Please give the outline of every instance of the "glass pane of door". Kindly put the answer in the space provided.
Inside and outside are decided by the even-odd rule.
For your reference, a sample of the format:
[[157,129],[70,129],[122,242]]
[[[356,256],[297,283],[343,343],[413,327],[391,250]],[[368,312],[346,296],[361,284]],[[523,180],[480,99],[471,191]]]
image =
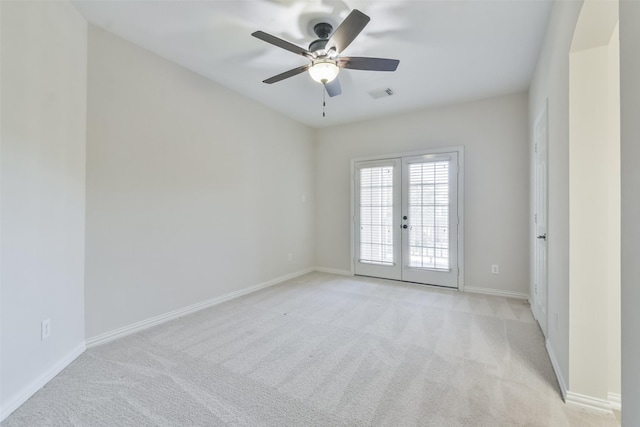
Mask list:
[[394,265],[393,232],[393,166],[360,168],[360,202],[359,206],[360,214],[360,262],[384,265]]
[[449,203],[449,161],[435,161],[431,162],[409,164],[408,177],[409,192],[408,208],[410,213],[408,221],[409,228],[408,237],[409,258],[408,267],[449,270],[450,266],[449,261],[449,217],[448,213]]

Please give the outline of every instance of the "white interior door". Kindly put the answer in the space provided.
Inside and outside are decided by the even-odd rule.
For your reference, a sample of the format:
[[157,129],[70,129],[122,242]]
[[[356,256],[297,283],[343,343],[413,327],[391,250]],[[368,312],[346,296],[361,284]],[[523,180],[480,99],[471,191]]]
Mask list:
[[458,288],[458,280],[458,153],[449,153],[361,162],[354,163],[354,270],[355,274]]
[[548,221],[547,217],[548,187],[547,148],[548,144],[547,129],[547,106],[536,123],[534,144],[535,150],[535,210],[534,217],[536,237],[535,241],[534,270],[534,313],[545,336],[547,335],[548,316],[547,309],[547,235]]

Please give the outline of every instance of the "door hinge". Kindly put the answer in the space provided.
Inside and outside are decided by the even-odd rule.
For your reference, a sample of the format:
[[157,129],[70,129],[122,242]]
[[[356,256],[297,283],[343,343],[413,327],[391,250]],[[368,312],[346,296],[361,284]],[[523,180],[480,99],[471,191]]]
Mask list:
[[537,214],[534,214],[534,223],[538,224],[537,223]]
[[537,144],[538,143],[534,144],[534,152],[537,153]]

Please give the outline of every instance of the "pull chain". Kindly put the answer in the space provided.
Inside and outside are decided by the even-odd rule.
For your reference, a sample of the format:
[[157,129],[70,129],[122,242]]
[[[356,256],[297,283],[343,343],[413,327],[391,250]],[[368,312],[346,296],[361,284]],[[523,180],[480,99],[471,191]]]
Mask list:
[[326,88],[324,83],[322,87],[323,97],[323,109],[322,116],[325,117],[326,117],[325,113],[326,105]]

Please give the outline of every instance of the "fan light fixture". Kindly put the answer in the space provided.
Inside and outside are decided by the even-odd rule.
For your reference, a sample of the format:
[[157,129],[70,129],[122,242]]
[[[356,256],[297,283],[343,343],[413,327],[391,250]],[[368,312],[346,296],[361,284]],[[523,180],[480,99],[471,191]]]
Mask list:
[[310,43],[309,50],[262,31],[255,31],[252,36],[278,47],[308,59],[310,63],[297,67],[262,81],[267,84],[272,84],[308,71],[312,79],[317,82],[323,84],[323,117],[325,116],[324,109],[326,105],[325,93],[332,97],[342,94],[340,82],[337,77],[341,68],[371,71],[395,71],[400,61],[394,59],[363,57],[341,57],[340,54],[349,46],[370,20],[368,16],[354,8],[334,32],[333,25],[327,22],[318,22],[313,27],[313,31],[318,38]]
[[326,84],[332,81],[336,78],[338,74],[340,69],[337,65],[336,62],[328,59],[322,59],[320,60],[314,61],[311,67],[309,67],[308,71],[313,80],[322,84]]

